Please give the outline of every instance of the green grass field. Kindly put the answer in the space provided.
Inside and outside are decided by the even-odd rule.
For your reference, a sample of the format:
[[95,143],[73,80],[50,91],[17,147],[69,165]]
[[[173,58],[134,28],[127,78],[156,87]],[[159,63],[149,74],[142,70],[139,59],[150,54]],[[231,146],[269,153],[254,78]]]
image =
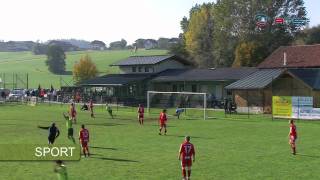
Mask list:
[[[49,72],[47,67],[45,63],[46,57],[45,55],[34,55],[30,52],[0,52],[0,73],[8,73],[7,77],[13,73],[29,73],[29,88],[37,88],[40,83],[42,87],[50,88],[51,84],[55,87],[60,87],[60,77],[67,83],[72,83],[72,75],[55,75]],[[162,55],[168,52],[165,50],[149,50],[139,49],[136,54],[129,50],[87,51],[66,52],[66,71],[72,74],[72,69],[75,62],[79,61],[80,57],[88,53],[96,64],[98,69],[101,74],[118,73],[119,69],[116,67],[110,67],[109,65],[115,62],[126,58],[133,55]]]
[[[182,119],[178,120],[174,116],[170,116],[168,123],[168,136],[158,136],[157,114],[147,115],[144,127],[139,126],[136,117],[136,108],[119,109],[113,108],[117,118],[112,120],[108,116],[103,107],[96,106],[97,118],[91,119],[88,112],[79,112],[78,123],[75,127],[76,136],[81,123],[86,124],[91,134],[90,142],[92,157],[88,158],[83,158],[79,161],[66,163],[70,180],[113,179],[120,179],[171,180],[181,179],[180,165],[177,156],[179,146],[186,134],[191,136],[196,149],[197,159],[193,166],[192,178],[196,180],[227,179],[277,179],[281,180],[288,179],[319,179],[320,165],[320,141],[317,137],[320,127],[320,122],[296,122],[299,138],[297,144],[298,155],[294,156],[290,154],[287,136],[288,132],[288,122],[284,120],[276,120],[272,121],[270,117],[264,116],[250,116],[249,120],[246,116],[226,116],[221,112],[210,111],[210,117],[215,115],[216,119],[205,120],[186,118],[183,114]],[[57,141],[58,144],[65,143],[70,143],[66,136],[65,122],[61,116],[62,112],[67,110],[67,105],[39,105],[35,107],[23,105],[13,104],[9,105],[0,105],[0,138],[1,148],[5,148],[5,144],[11,143],[24,144],[47,143],[47,131],[36,127],[39,125],[48,127],[54,120],[62,132]],[[53,172],[54,162],[0,162],[0,179],[28,179],[32,180],[39,179],[57,179]]]

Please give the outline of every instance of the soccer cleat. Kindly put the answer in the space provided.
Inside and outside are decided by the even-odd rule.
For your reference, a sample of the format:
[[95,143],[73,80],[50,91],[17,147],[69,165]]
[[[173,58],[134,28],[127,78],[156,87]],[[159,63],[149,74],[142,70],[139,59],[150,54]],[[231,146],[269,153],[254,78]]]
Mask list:
[[162,135],[160,132],[159,135]]

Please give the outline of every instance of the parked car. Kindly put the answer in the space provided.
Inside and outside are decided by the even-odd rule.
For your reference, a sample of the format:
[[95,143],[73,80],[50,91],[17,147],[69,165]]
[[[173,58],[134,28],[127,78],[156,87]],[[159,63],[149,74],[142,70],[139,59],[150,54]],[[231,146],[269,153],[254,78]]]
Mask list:
[[13,89],[9,94],[8,99],[11,100],[18,100],[23,98],[24,96],[25,98],[25,91],[22,89]]

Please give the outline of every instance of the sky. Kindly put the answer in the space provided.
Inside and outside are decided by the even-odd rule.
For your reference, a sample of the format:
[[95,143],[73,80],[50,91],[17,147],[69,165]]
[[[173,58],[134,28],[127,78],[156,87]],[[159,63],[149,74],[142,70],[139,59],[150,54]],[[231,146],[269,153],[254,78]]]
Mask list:
[[[190,8],[196,4],[201,4],[205,2],[210,2],[210,0],[53,0],[5,0],[1,2],[0,11],[0,40],[20,40],[45,41],[51,39],[71,39],[69,38],[81,39],[90,41],[95,40],[102,40],[108,44],[113,41],[121,40],[122,37],[127,40],[129,44],[133,43],[137,38],[148,38],[157,39],[160,37],[177,37],[181,31],[180,26],[180,21],[184,16],[188,16]],[[320,24],[320,0],[305,0],[311,27]]]

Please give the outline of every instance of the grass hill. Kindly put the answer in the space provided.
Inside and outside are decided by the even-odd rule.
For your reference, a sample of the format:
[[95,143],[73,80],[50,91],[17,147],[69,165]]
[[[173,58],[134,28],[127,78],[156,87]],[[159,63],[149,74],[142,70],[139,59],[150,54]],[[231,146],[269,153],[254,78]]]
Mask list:
[[63,82],[72,83],[72,72],[73,64],[79,60],[82,55],[89,54],[94,62],[95,62],[100,73],[100,74],[117,73],[120,71],[117,67],[110,67],[109,65],[115,62],[133,55],[162,55],[168,52],[165,50],[142,50],[142,49],[135,53],[128,50],[118,50],[96,51],[86,51],[66,52],[66,75],[56,75],[49,72],[47,67],[45,63],[46,57],[45,55],[35,55],[30,52],[0,52],[0,74],[3,73],[9,74],[8,77],[13,73],[28,73],[29,77],[29,88],[37,88],[39,84],[43,87],[49,88],[52,84],[55,88],[60,86],[60,78]]

